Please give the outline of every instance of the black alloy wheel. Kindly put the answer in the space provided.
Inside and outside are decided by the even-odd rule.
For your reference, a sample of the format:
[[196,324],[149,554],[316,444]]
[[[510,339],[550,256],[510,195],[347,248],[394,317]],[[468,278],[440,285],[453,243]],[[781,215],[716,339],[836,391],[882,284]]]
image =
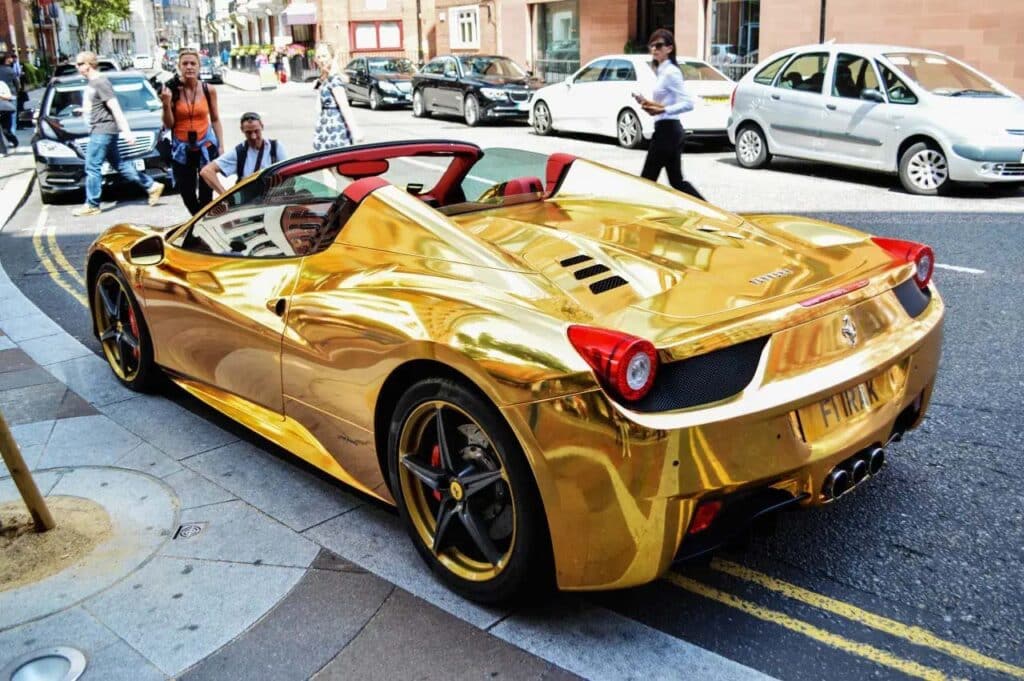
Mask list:
[[119,269],[112,263],[106,263],[100,269],[96,277],[91,296],[91,304],[95,326],[105,357],[118,380],[132,390],[143,392],[155,387],[158,371],[153,359],[152,345],[146,325],[134,296],[126,279]]

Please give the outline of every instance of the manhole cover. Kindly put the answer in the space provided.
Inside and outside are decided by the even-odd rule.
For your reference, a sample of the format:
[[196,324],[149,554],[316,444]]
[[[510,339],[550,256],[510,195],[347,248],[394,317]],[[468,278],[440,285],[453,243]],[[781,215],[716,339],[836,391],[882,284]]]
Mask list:
[[84,671],[86,666],[86,660],[84,656],[79,650],[68,647],[58,647],[42,650],[31,653],[21,658],[12,665],[13,672],[10,676],[10,681],[77,681]]
[[207,524],[205,523],[190,523],[181,525],[176,532],[173,538],[176,539],[188,539],[193,538],[201,533]]

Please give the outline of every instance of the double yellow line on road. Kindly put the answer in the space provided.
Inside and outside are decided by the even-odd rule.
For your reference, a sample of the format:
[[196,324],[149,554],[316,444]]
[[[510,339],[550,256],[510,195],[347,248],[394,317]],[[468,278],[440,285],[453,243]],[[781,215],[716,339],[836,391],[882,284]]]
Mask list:
[[43,204],[33,230],[33,246],[41,264],[55,283],[75,300],[85,307],[88,307],[84,279],[65,257],[57,242],[55,223],[49,223],[48,206]]
[[[908,625],[870,612],[858,607],[778,579],[732,562],[717,559],[712,562],[712,569],[735,578],[752,583],[788,598],[819,609],[916,645],[934,650],[975,666],[1007,675],[1014,678],[1024,679],[1024,668],[984,655],[968,647],[942,639],[926,629]],[[701,596],[718,602],[757,618],[778,625],[829,646],[893,669],[912,677],[933,680],[950,678],[945,672],[897,656],[873,646],[843,637],[781,612],[760,605],[677,573],[670,573],[665,579],[674,585]]]

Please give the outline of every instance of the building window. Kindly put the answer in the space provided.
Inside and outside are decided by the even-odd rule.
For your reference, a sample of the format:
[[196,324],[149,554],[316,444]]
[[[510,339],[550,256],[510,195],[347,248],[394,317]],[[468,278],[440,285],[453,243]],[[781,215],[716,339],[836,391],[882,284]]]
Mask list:
[[371,21],[367,22],[351,22],[352,45],[354,50],[368,51],[377,50],[393,50],[402,49],[403,35],[401,22],[393,21]]
[[478,49],[480,45],[479,12],[479,5],[455,7],[449,9],[450,49]]
[[708,51],[705,57],[709,62],[734,80],[738,80],[758,62],[760,0],[712,0],[711,34]]
[[534,57],[533,65],[535,73],[547,82],[559,82],[580,68],[579,25],[579,0],[563,0],[535,5],[535,23],[537,52]]

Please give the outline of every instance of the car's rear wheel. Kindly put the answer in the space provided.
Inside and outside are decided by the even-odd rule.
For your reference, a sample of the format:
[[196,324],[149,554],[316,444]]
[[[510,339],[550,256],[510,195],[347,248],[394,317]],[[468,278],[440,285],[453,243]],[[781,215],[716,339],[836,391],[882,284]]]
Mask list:
[[543,136],[550,134],[552,131],[552,119],[550,110],[545,101],[539,101],[534,105],[533,112],[533,128],[536,134]]
[[429,116],[429,112],[426,108],[425,102],[423,97],[422,90],[416,90],[413,94],[412,112],[415,117],[425,117]]
[[96,277],[91,294],[92,311],[95,325],[105,357],[118,380],[130,389],[137,391],[147,391],[155,386],[159,371],[153,360],[153,351],[149,333],[136,300],[126,279],[119,269],[110,262],[102,265]]
[[369,99],[369,105],[370,109],[375,111],[381,108],[383,102],[382,97],[378,89],[374,88],[370,90]]
[[767,165],[771,159],[766,138],[760,128],[754,125],[745,125],[737,132],[735,151],[737,161],[742,167],[754,169],[761,168]]
[[478,125],[480,121],[480,105],[475,95],[470,94],[465,97],[463,111],[464,119],[466,124],[471,127]]
[[905,190],[911,193],[921,195],[939,195],[948,189],[951,183],[947,158],[941,148],[933,143],[919,142],[908,147],[901,157],[899,168],[899,176],[901,183]]
[[416,549],[435,573],[453,590],[470,599],[488,603],[504,603],[535,590],[547,590],[552,582],[550,541],[540,499],[529,466],[519,444],[503,417],[487,400],[463,384],[449,379],[429,378],[416,383],[399,399],[389,428],[388,459],[391,488],[400,513]]
[[619,145],[625,148],[634,149],[640,147],[643,141],[643,137],[642,130],[639,118],[635,112],[630,109],[626,109],[619,113],[617,120],[617,137]]

